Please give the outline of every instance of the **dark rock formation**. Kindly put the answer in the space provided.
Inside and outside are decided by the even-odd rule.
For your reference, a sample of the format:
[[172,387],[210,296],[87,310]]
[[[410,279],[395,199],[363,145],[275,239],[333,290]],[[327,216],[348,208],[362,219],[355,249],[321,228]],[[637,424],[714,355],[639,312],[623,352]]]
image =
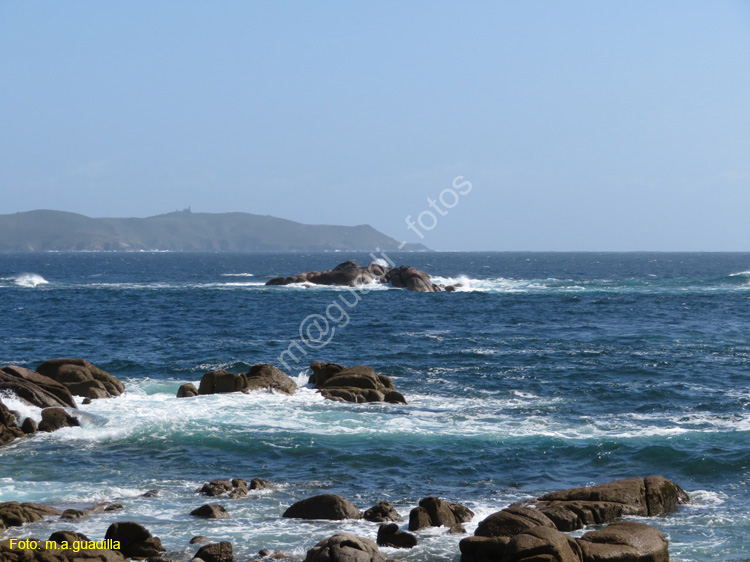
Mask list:
[[198,535],[200,536],[195,536],[190,539],[189,543],[192,544],[197,544],[214,542],[210,538],[203,536]]
[[291,377],[279,369],[269,364],[257,364],[252,366],[246,374],[247,384],[245,391],[250,391],[264,389],[270,389],[285,394],[291,395],[295,393],[297,385]]
[[450,528],[458,524],[465,522],[470,521],[474,514],[467,508],[458,504],[442,501],[436,497],[427,497],[420,500],[418,507],[413,509],[410,513],[409,524],[409,530],[414,531],[433,526],[437,527],[442,526]]
[[124,392],[124,386],[118,379],[87,361],[79,358],[60,358],[47,361],[36,368],[38,372],[64,385],[74,395],[94,399],[118,396]]
[[199,492],[210,497],[215,497],[232,491],[234,487],[231,480],[214,480],[203,485]]
[[75,521],[85,518],[87,515],[85,512],[77,509],[65,509],[61,515],[61,519],[65,519]]
[[358,508],[351,502],[340,496],[333,494],[323,494],[307,498],[295,503],[284,512],[283,517],[289,518],[338,520],[349,519],[361,519],[361,514]]
[[373,522],[401,522],[404,520],[396,510],[391,502],[383,501],[365,511],[363,515],[363,519]]
[[77,532],[71,531],[56,531],[51,534],[48,540],[56,542],[58,544],[62,544],[63,542],[67,542],[70,544],[77,541],[80,542],[87,542],[90,540],[87,536]]
[[0,503],[0,532],[8,527],[17,526],[42,520],[45,518],[53,516],[58,516],[62,513],[58,510],[44,505],[31,503],[21,503],[13,501]]
[[494,537],[512,537],[526,530],[539,526],[551,528],[556,528],[553,522],[544,513],[539,510],[528,507],[518,506],[512,506],[492,514],[479,523],[475,532],[475,536]]
[[267,389],[291,395],[296,391],[296,384],[292,378],[282,371],[269,364],[258,364],[251,367],[247,373],[237,374],[222,370],[208,372],[202,376],[199,386],[198,393],[202,395],[235,392],[249,392],[254,390]]
[[269,488],[273,485],[268,481],[257,478],[252,479],[250,483],[238,478],[230,480],[214,480],[203,485],[199,492],[210,497],[214,497],[228,494],[230,498],[237,499],[246,496],[249,490],[256,490]]
[[23,433],[27,435],[32,434],[37,432],[38,428],[36,422],[32,418],[26,417],[21,425],[21,429]]
[[0,390],[6,390],[10,391],[20,398],[29,403],[40,408],[53,407],[67,407],[76,408],[76,403],[70,391],[63,385],[49,377],[22,367],[14,366],[0,367]]
[[[581,548],[576,540],[555,529],[540,526],[525,531],[512,538],[505,549],[503,560],[518,562],[548,560],[558,562],[582,562]],[[618,559],[606,559],[611,562]],[[641,559],[633,559],[634,562]]]
[[113,524],[106,530],[105,538],[120,542],[120,546],[119,551],[128,558],[146,558],[159,555],[159,553],[165,551],[159,538],[152,536],[150,532],[143,526],[135,522],[118,522]]
[[[0,540],[0,561],[5,562],[128,562],[122,553],[113,550],[97,549],[72,549],[73,542],[69,542],[69,549],[46,549],[46,541],[33,538],[29,539],[39,542],[39,548],[34,550],[28,549],[21,550],[16,547],[10,549],[10,539]],[[86,539],[83,535],[66,531],[64,536],[84,538],[74,538],[73,541]],[[62,540],[57,544],[62,547]],[[59,534],[54,532],[53,536]]]
[[335,268],[321,272],[311,271],[287,277],[280,277],[269,280],[265,285],[286,285],[296,283],[308,283],[322,285],[333,285],[354,287],[374,283],[390,283],[393,287],[405,288],[412,291],[429,292],[435,292],[442,291],[445,287],[432,283],[430,275],[423,271],[407,266],[392,268],[373,263],[365,267],[360,266],[355,262],[350,260],[336,266]]
[[223,506],[216,504],[206,504],[190,512],[190,515],[203,518],[214,519],[229,519],[229,515],[227,511]]
[[197,396],[199,393],[198,389],[191,383],[185,383],[179,387],[178,391],[176,396],[179,398],[184,397],[190,397]]
[[65,410],[59,407],[53,407],[42,410],[42,419],[37,429],[42,432],[51,432],[64,427],[75,427],[81,425],[76,417],[71,415]]
[[16,418],[0,400],[0,446],[9,443],[15,439],[24,435],[24,431],[17,426]]
[[668,562],[669,558],[667,541],[659,530],[649,525],[627,521],[619,521],[608,526],[603,529],[589,532],[583,535],[577,542],[582,553],[582,559],[587,562],[603,562],[631,560],[641,562]]
[[404,532],[399,530],[399,526],[395,523],[384,523],[379,526],[376,542],[380,546],[388,546],[396,548],[412,548],[417,545],[417,537],[410,533]]
[[313,548],[308,551],[304,562],[386,562],[385,558],[380,552],[375,542],[369,539],[345,533],[339,533],[318,542]]
[[459,544],[459,548],[461,553],[461,562],[491,562],[502,561],[508,544],[512,538],[506,537],[494,537],[472,536],[462,539]]
[[361,403],[368,402],[384,402],[405,404],[406,401],[402,394],[395,390],[395,386],[391,378],[382,374],[378,374],[369,366],[359,365],[349,368],[333,363],[316,361],[311,363],[312,374],[309,380],[320,392],[323,397],[331,400]]
[[223,541],[218,543],[212,543],[204,546],[199,549],[195,556],[205,562],[233,562],[233,548],[231,542],[227,541]]

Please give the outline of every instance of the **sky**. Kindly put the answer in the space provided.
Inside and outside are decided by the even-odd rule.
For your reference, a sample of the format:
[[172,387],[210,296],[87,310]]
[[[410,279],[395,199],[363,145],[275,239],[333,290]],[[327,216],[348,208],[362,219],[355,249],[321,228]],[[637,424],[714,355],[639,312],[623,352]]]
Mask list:
[[94,217],[147,217],[190,207],[193,212],[248,212],[315,224],[370,225],[399,240],[422,243],[435,250],[550,251],[750,251],[750,1],[665,0],[484,2],[178,1],[0,1],[0,215],[43,208],[70,211]]

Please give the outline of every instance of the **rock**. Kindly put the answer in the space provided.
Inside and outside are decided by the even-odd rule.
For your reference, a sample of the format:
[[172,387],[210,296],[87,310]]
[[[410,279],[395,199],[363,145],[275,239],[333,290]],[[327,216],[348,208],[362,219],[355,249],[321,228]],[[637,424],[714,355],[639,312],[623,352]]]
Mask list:
[[268,281],[265,285],[286,285],[294,283],[309,283],[323,285],[334,285],[354,287],[366,284],[377,283],[389,283],[393,286],[414,291],[431,292],[441,291],[442,287],[431,282],[430,274],[406,265],[396,268],[389,268],[373,263],[365,267],[360,266],[355,262],[350,260],[336,266],[335,268],[321,272],[311,271],[291,276],[275,278]]
[[385,278],[395,287],[405,288],[412,291],[425,292],[438,292],[443,289],[439,286],[432,283],[430,275],[420,270],[407,266],[402,266],[388,270]]
[[529,503],[534,505],[555,523],[559,531],[570,531],[579,529],[586,525],[610,523],[625,515],[650,516],[666,515],[675,511],[681,503],[689,501],[688,495],[676,484],[661,476],[650,476],[645,478],[634,478],[610,482],[593,486],[563,490],[546,494]]
[[229,497],[233,499],[238,499],[247,495],[248,491],[249,491],[247,482],[242,479],[232,479],[231,483],[234,489],[229,493]]
[[404,520],[396,510],[391,502],[383,501],[365,511],[363,515],[363,519],[373,522],[386,522],[390,521],[401,522]]
[[154,497],[158,497],[159,493],[160,492],[156,489],[151,489],[153,490],[149,490],[140,496],[141,497],[150,498]]
[[304,562],[386,562],[385,558],[380,552],[375,542],[369,539],[345,533],[339,533],[318,542],[313,548],[308,551]]
[[289,518],[341,520],[346,519],[361,519],[361,514],[358,508],[351,502],[340,496],[333,494],[323,494],[307,498],[295,503],[284,512],[283,517]]
[[77,418],[69,414],[62,408],[55,407],[42,409],[42,419],[37,429],[42,432],[51,432],[66,427],[72,427],[79,426],[80,424]]
[[508,537],[495,537],[473,536],[462,539],[459,543],[459,547],[461,554],[461,562],[491,562],[502,561],[508,544],[512,538]]
[[19,437],[24,436],[24,431],[17,426],[16,418],[0,399],[0,446],[7,444]]
[[540,526],[554,529],[556,528],[552,521],[543,513],[539,510],[527,507],[519,506],[512,506],[492,514],[479,523],[475,532],[475,536],[494,537],[513,537],[529,529]]
[[120,546],[119,551],[128,558],[146,558],[158,555],[166,550],[162,545],[158,537],[154,537],[146,528],[135,522],[116,522],[109,526],[105,535],[105,539],[110,539],[120,542]]
[[[46,549],[46,541],[33,538],[29,539],[39,542],[39,548],[33,550],[29,549],[21,550],[16,547],[10,549],[10,539],[0,541],[0,561],[5,562],[127,562],[124,556],[118,551],[99,549],[75,549],[71,542],[68,549]],[[83,536],[73,532],[71,536]]]
[[576,541],[556,529],[538,526],[523,532],[513,537],[505,548],[503,560],[510,562],[537,562],[541,561],[570,562],[581,562],[582,558],[581,549]]
[[311,363],[312,374],[310,378],[323,397],[332,400],[360,403],[369,402],[376,402],[407,403],[403,396],[395,390],[395,386],[392,379],[385,375],[376,373],[372,367],[362,365],[346,368],[336,363],[316,362]]
[[250,490],[255,490],[268,489],[273,487],[273,484],[269,481],[263,479],[257,478],[253,478],[251,481],[249,486]]
[[112,504],[106,505],[103,510],[103,511],[108,512],[120,510],[124,509],[124,507],[122,504],[114,503]]
[[65,509],[61,515],[61,519],[65,519],[75,521],[85,518],[88,515],[83,511],[75,509]]
[[190,515],[198,517],[213,519],[229,519],[229,515],[227,511],[223,506],[216,504],[206,504],[190,512]]
[[577,542],[582,553],[582,559],[586,562],[617,562],[621,561],[648,562],[668,562],[669,558],[667,541],[659,530],[649,525],[628,521],[619,521],[608,526],[603,529],[589,532],[583,535]]
[[384,523],[379,526],[377,537],[377,545],[382,546],[388,546],[396,548],[412,548],[417,545],[417,537],[410,533],[404,532],[399,530],[399,526],[395,523]]
[[202,395],[221,393],[239,392],[243,390],[247,387],[247,377],[243,374],[237,374],[222,370],[210,371],[203,375],[200,382],[198,392]]
[[80,542],[87,542],[90,540],[87,536],[77,532],[71,531],[56,531],[51,534],[48,540],[53,541],[58,544],[62,544],[63,542],[67,542],[70,544],[77,541]]
[[215,480],[202,485],[204,486],[200,489],[200,493],[212,497],[219,496],[226,493],[231,491],[234,487],[231,480]]
[[53,407],[66,407],[77,408],[76,403],[70,391],[63,385],[49,377],[22,367],[14,366],[0,367],[0,391],[5,390],[9,391],[25,401],[40,408]]
[[205,562],[233,562],[233,548],[231,542],[225,541],[217,543],[212,543],[204,546],[199,549],[194,557],[199,558]]
[[288,375],[279,369],[269,364],[257,364],[252,366],[246,374],[247,385],[243,391],[250,391],[262,389],[270,389],[284,394],[291,395],[295,393],[297,386],[294,380]]
[[21,429],[23,433],[27,435],[32,434],[37,432],[38,428],[36,423],[31,417],[26,417],[21,425]]
[[123,383],[113,376],[85,360],[78,358],[61,358],[47,361],[37,367],[37,372],[63,384],[74,395],[93,399],[114,397],[123,393],[125,389]]
[[473,518],[473,512],[467,508],[458,504],[442,501],[436,497],[426,497],[419,501],[419,506],[410,512],[409,526],[409,530],[415,531],[432,526],[438,527],[443,526],[451,528],[458,524],[469,521]]
[[190,539],[189,543],[192,544],[208,543],[213,542],[210,538],[203,536],[195,536]]
[[185,397],[193,397],[199,395],[198,389],[191,383],[185,383],[179,387],[176,397],[180,398]]
[[58,516],[62,513],[58,510],[44,505],[31,503],[21,503],[13,501],[0,503],[0,530],[14,526],[20,526],[25,524],[43,520],[48,517],[54,516]]

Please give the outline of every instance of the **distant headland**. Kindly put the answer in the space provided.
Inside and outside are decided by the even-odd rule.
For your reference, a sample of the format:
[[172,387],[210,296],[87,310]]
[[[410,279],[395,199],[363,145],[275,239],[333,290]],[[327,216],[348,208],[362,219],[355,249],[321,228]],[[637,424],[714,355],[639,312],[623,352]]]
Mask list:
[[349,226],[304,224],[271,216],[237,212],[223,213],[195,213],[187,210],[144,218],[91,218],[77,213],[49,210],[39,210],[0,215],[0,252],[91,251],[256,252],[352,251],[429,251],[423,244],[405,244],[382,233],[369,225]]

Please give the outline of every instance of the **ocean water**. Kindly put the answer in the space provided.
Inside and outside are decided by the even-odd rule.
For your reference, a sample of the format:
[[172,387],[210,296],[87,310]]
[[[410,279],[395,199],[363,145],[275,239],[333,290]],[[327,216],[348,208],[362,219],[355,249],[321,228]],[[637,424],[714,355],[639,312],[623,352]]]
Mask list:
[[[466,505],[476,512],[469,534],[481,519],[511,503],[553,490],[658,473],[679,483],[693,499],[671,516],[647,520],[668,536],[672,561],[750,561],[750,254],[394,253],[386,258],[426,270],[440,282],[463,284],[456,293],[425,294],[375,286],[359,292],[329,287],[264,287],[270,277],[330,268],[349,258],[368,264],[367,254],[0,254],[0,363],[34,368],[48,358],[84,357],[125,382],[125,395],[81,406],[82,426],[20,440],[0,449],[0,500],[43,502],[66,507],[118,501],[125,511],[93,515],[76,523],[39,523],[6,531],[5,536],[47,538],[54,529],[75,529],[98,541],[113,520],[138,520],[162,539],[170,557],[187,561],[198,549],[188,539],[198,534],[233,542],[237,560],[250,560],[261,548],[278,549],[298,559],[319,540],[341,529],[375,539],[377,524],[361,521],[334,522],[285,520],[280,515],[293,502],[318,493],[340,493],[363,510],[386,499],[405,517],[423,496],[434,495]],[[306,385],[310,360],[370,365],[393,378],[409,405],[351,404],[326,401]],[[264,392],[176,399],[177,387],[215,368],[240,372],[261,361],[279,365],[301,385],[293,397]],[[195,492],[205,481],[232,477],[269,479],[278,486],[237,500],[221,498],[232,519],[205,522],[187,514],[209,500]],[[419,545],[411,550],[381,549],[389,556],[405,561],[459,560],[458,536],[441,528],[418,532]],[[39,411],[4,395],[5,404],[39,420]],[[158,497],[141,497],[150,489],[159,489]]]

